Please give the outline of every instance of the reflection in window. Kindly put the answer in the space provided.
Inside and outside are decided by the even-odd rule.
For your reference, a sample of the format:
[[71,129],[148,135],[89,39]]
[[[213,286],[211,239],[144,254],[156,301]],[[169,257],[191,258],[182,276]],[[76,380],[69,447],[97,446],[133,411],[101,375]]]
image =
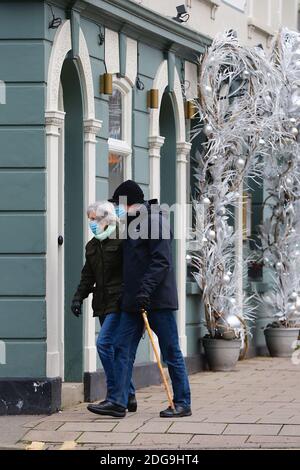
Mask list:
[[123,131],[122,128],[122,95],[120,91],[116,89],[114,89],[112,94],[109,99],[109,137],[118,140],[122,140],[122,135]]
[[120,155],[110,152],[109,155],[109,194],[112,195],[117,187],[123,182],[124,178],[124,157]]

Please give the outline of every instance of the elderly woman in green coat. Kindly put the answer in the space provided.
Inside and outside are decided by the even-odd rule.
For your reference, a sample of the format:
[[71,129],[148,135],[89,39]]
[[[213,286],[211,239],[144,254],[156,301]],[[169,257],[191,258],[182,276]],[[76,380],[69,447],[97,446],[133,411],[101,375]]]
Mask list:
[[[78,317],[82,312],[82,306],[83,300],[93,293],[92,307],[94,316],[99,318],[101,329],[97,341],[97,349],[106,376],[107,388],[107,394],[114,385],[114,341],[120,318],[120,300],[123,282],[122,275],[122,241],[119,237],[119,220],[115,212],[113,204],[107,201],[101,201],[90,205],[87,210],[89,225],[94,237],[87,243],[85,253],[86,260],[81,273],[81,279],[73,299],[71,309],[74,315]],[[131,381],[127,407],[129,411],[135,412],[137,408],[134,385]]]

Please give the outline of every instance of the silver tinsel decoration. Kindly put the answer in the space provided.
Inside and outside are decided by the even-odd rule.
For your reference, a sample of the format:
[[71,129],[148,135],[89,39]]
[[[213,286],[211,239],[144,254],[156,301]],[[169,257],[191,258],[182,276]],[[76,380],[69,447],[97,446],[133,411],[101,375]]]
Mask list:
[[268,294],[259,297],[264,309],[274,317],[273,326],[291,327],[300,323],[300,308],[298,309],[300,294],[300,200],[300,148],[298,134],[300,122],[300,51],[299,47],[300,39],[300,34],[282,28],[274,40],[271,61],[273,67],[280,76],[280,82],[275,94],[280,97],[280,102],[275,114],[273,133],[274,137],[267,147],[264,154],[264,179],[267,183],[266,190],[267,197],[264,202],[264,223],[260,228],[262,251],[265,267],[265,275],[269,277],[272,282],[272,289]]
[[[236,302],[237,264],[235,253],[235,228],[229,223],[233,208],[239,204],[241,185],[250,179],[257,181],[263,172],[260,158],[276,141],[274,134],[274,115],[279,107],[280,96],[277,92],[280,80],[279,74],[260,47],[249,48],[241,46],[234,35],[229,33],[217,36],[202,61],[199,85],[200,94],[199,117],[199,127],[194,134],[204,131],[207,141],[196,157],[198,164],[195,176],[197,183],[197,194],[194,202],[196,218],[196,233],[199,249],[193,256],[194,276],[203,293],[206,325],[210,336],[231,339],[239,337],[247,322],[255,317],[252,297],[244,297],[243,312],[240,311],[240,304]],[[202,203],[205,197],[211,203],[207,206]],[[235,334],[231,335],[233,327]],[[240,328],[234,327],[238,323]],[[228,272],[231,278],[229,283]]]

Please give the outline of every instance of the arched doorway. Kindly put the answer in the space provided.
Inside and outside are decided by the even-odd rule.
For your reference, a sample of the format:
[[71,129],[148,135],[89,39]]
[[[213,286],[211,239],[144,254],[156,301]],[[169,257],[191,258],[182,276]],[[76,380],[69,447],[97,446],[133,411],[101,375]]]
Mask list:
[[[96,135],[101,127],[101,121],[95,119],[94,91],[89,53],[83,32],[79,29],[79,53],[75,61],[70,59],[68,54],[72,47],[70,20],[65,20],[56,32],[49,61],[47,81],[47,106],[45,114],[47,150],[47,250],[46,277],[47,337],[47,377],[60,377],[64,380],[82,382],[84,373],[94,372],[96,368],[95,321],[92,314],[90,301],[85,303],[84,308],[85,312],[81,319],[73,318],[70,309],[70,302],[79,280],[84,256],[84,246],[90,237],[84,209],[95,200],[96,188]],[[61,246],[60,234],[65,240]]]
[[[176,203],[176,126],[174,109],[173,105],[172,96],[169,92],[165,91],[162,97],[159,119],[160,136],[164,137],[164,142],[161,148],[160,155],[161,155],[160,162],[160,204],[166,204],[170,207]],[[174,232],[174,212],[172,210],[170,215],[172,231]],[[176,263],[176,252],[175,245],[176,241],[173,242],[173,258]]]
[[64,300],[63,304],[64,326],[64,380],[70,382],[81,382],[83,375],[83,317],[77,318],[70,314],[71,301],[78,283],[83,263],[84,225],[83,226],[84,198],[83,186],[84,180],[84,157],[83,134],[83,109],[80,80],[76,66],[73,60],[67,58],[62,66],[61,79],[65,117],[64,134],[64,148],[61,157],[64,161],[64,177],[61,181],[59,200],[63,201],[63,220],[59,222],[63,229],[64,237],[63,249],[64,279]]

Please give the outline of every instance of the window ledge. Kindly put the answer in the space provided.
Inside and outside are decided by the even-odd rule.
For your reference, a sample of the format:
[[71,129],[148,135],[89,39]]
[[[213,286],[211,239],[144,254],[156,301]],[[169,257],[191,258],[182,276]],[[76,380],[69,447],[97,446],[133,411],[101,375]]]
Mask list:
[[274,34],[274,30],[269,26],[267,24],[263,23],[258,19],[253,17],[249,17],[248,20],[248,38],[252,40],[252,34],[254,30],[256,30],[263,34],[263,35],[267,37],[268,41],[273,38]]
[[132,151],[130,146],[129,145],[126,141],[109,138],[108,141],[109,151],[112,152],[113,152],[118,154],[127,156],[127,155],[131,154]]
[[204,3],[209,4],[207,5],[211,7],[211,19],[214,20],[215,20],[216,12],[219,7],[220,7],[221,3],[221,1],[219,0],[199,0],[202,1]]

